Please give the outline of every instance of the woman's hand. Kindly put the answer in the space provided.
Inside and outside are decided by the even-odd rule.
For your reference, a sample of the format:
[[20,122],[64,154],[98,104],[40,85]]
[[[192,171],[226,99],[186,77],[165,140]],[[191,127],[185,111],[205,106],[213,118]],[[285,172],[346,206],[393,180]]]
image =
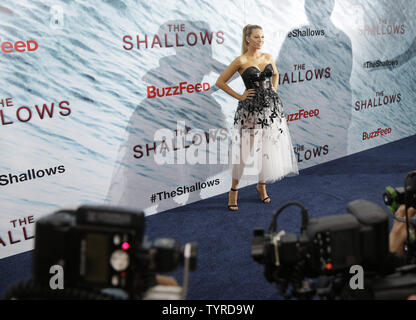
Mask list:
[[245,91],[239,100],[242,101],[246,100],[246,99],[250,100],[254,97],[256,93],[255,89],[247,89],[249,90],[245,90]]
[[[403,246],[407,238],[407,232],[405,223],[394,220],[392,228],[389,237],[389,242],[390,252],[394,252],[403,255],[405,254]],[[394,215],[405,219],[405,205],[401,205],[396,211]],[[409,219],[410,218],[416,215],[416,210],[411,206],[408,210]]]

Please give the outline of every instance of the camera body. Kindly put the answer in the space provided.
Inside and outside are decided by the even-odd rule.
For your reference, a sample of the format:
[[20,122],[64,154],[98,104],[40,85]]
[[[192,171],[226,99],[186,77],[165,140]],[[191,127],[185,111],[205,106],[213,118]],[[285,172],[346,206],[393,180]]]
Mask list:
[[102,207],[90,207],[84,206],[74,211],[60,211],[42,218],[38,220],[35,227],[36,231],[34,257],[34,279],[43,285],[48,286],[51,275],[49,271],[52,265],[62,265],[64,272],[64,282],[65,286],[86,288],[90,287],[97,288],[117,287],[123,289],[128,289],[139,285],[140,271],[143,267],[139,265],[137,255],[142,244],[145,225],[143,213],[118,210]]
[[400,205],[405,204],[409,207],[416,208],[416,170],[410,171],[407,175],[404,183],[404,187],[397,187],[395,188],[391,186],[387,186],[383,195],[383,200],[389,210],[393,213],[397,210]]
[[[115,288],[127,291],[142,292],[148,288],[150,284],[155,285],[155,272],[167,272],[172,271],[184,260],[179,243],[173,239],[156,239],[153,244],[147,242],[144,236],[145,226],[145,218],[143,212],[130,211],[117,208],[94,206],[83,206],[75,210],[63,210],[39,219],[36,224],[36,232],[34,256],[34,281],[47,288],[51,277],[50,268],[55,265],[61,266],[64,271],[64,283],[65,287],[90,289]],[[193,251],[193,262],[191,267],[195,268],[196,251]]]
[[389,232],[388,215],[384,210],[374,203],[364,200],[357,200],[349,203],[347,209],[348,213],[312,219],[305,219],[300,235],[283,233],[284,231],[265,234],[260,228],[254,231],[251,254],[254,260],[265,265],[265,278],[271,282],[284,279],[290,282],[299,282],[306,277],[317,277],[321,275],[331,275],[348,271],[351,265],[360,265],[366,270],[379,270],[381,262],[385,260],[389,253],[388,240]]
[[400,205],[405,203],[405,191],[404,187],[399,187],[395,188],[391,186],[387,186],[384,193],[383,194],[383,200],[386,205],[387,208],[393,213],[397,210]]

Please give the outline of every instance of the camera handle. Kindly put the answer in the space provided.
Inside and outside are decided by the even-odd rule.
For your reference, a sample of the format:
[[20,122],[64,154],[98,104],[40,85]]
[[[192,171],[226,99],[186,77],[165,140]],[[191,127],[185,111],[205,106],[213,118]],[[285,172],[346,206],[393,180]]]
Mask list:
[[274,212],[272,221],[269,227],[269,233],[276,233],[277,229],[277,218],[280,213],[285,209],[290,206],[294,206],[293,205],[297,206],[301,208],[302,220],[301,230],[302,232],[307,229],[306,228],[309,222],[308,211],[301,203],[294,201],[293,202],[289,202],[284,205],[278,210]]
[[191,243],[186,243],[184,249],[184,271],[183,280],[182,295],[182,299],[185,300],[187,295],[189,280],[190,268],[190,264],[192,247]]

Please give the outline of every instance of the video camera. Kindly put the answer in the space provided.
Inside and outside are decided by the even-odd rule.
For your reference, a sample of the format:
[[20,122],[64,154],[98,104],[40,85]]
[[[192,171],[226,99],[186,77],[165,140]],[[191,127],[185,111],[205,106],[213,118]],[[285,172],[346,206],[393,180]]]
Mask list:
[[[349,203],[347,207],[348,213],[312,219],[309,220],[308,211],[303,205],[297,202],[289,202],[275,212],[267,234],[261,229],[255,229],[251,250],[252,257],[257,262],[264,265],[264,276],[270,282],[275,282],[280,293],[286,298],[312,299],[316,294],[325,299],[347,298],[351,293],[348,287],[349,272],[351,265],[359,265],[365,270],[366,280],[371,280],[367,291],[361,292],[363,298],[373,298],[377,293],[380,297],[393,286],[397,284],[396,277],[386,286],[383,276],[396,272],[396,268],[404,264],[402,260],[392,256],[389,252],[389,233],[388,214],[376,204],[366,200],[356,200]],[[294,234],[287,234],[283,231],[277,232],[277,218],[282,211],[292,205],[301,207],[302,221],[300,237]],[[413,284],[412,290],[416,289],[416,277],[412,274]],[[307,278],[319,278],[319,282],[315,282]],[[288,293],[289,285],[292,289]]]
[[[181,264],[186,264],[184,282],[187,282],[188,272],[196,269],[196,263],[197,247],[195,243],[188,243],[183,250],[177,240],[166,238],[157,239],[152,243],[147,241],[144,235],[145,227],[144,213],[107,207],[93,206],[82,206],[76,210],[63,210],[39,219],[36,223],[36,231],[33,268],[34,274],[34,283],[42,288],[49,288],[52,276],[50,272],[51,266],[60,266],[64,271],[64,288],[76,289],[80,291],[99,292],[100,289],[117,289],[127,293],[129,298],[140,299],[152,299],[156,282],[155,272],[170,272],[174,270]],[[186,288],[175,291],[178,299],[186,297]],[[159,289],[157,293],[159,297],[164,296],[157,285]],[[153,290],[149,297],[148,290]]]

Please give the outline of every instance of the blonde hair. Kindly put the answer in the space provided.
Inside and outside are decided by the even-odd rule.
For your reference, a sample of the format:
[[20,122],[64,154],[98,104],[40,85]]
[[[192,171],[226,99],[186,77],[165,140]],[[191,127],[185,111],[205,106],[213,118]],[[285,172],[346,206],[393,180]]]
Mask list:
[[246,37],[251,35],[252,31],[255,29],[262,29],[262,27],[258,25],[253,25],[247,24],[243,29],[242,49],[242,54],[244,54],[248,49],[248,43],[246,39]]

